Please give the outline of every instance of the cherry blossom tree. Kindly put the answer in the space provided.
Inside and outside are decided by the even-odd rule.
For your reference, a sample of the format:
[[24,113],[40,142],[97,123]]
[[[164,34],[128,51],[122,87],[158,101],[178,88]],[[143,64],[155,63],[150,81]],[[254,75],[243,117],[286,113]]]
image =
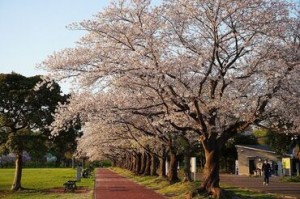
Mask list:
[[[170,133],[161,125],[154,121],[158,118],[157,116],[162,114],[162,111],[154,108],[157,106],[150,106],[153,109],[149,110],[149,104],[140,98],[135,98],[131,93],[123,94],[125,89],[115,91],[111,90],[103,94],[98,95],[85,92],[81,95],[74,95],[68,106],[62,105],[56,115],[57,121],[52,124],[54,133],[63,127],[65,123],[69,124],[79,113],[86,123],[85,128],[85,134],[80,140],[79,151],[84,151],[90,157],[94,158],[94,155],[101,156],[104,150],[106,156],[108,151],[116,151],[109,149],[118,147],[124,149],[134,149],[135,161],[142,163],[133,172],[146,175],[156,173],[157,158],[160,159],[160,175],[164,175],[163,171],[166,171],[163,167],[165,164],[164,159],[166,154],[163,149],[167,148],[172,155],[171,144]],[[177,160],[171,158],[171,160],[169,176],[170,181],[177,181]],[[140,104],[140,107],[132,107],[131,103],[136,104]],[[129,100],[128,96],[133,96]],[[83,97],[86,100],[83,103]],[[127,143],[131,143],[129,147]],[[143,106],[141,102],[145,103]],[[136,155],[142,153],[141,155]]]
[[[72,78],[80,91],[89,90],[94,94],[104,93],[112,98],[119,109],[128,110],[137,115],[155,117],[153,122],[168,127],[163,130],[171,133],[189,131],[197,134],[196,138],[202,143],[206,158],[203,181],[199,191],[205,191],[220,199],[225,194],[219,186],[219,153],[221,149],[230,138],[254,124],[267,127],[279,131],[299,132],[299,41],[299,17],[291,14],[292,6],[286,0],[249,0],[245,1],[231,0],[205,0],[197,1],[175,0],[164,0],[161,6],[152,7],[149,0],[121,0],[112,3],[108,8],[96,15],[94,19],[71,25],[71,28],[87,30],[87,34],[79,41],[77,47],[60,51],[50,56],[40,66],[49,71],[51,76],[57,79]],[[108,94],[110,88],[117,88],[128,95]],[[84,107],[90,106],[93,101],[85,102],[82,97],[80,104]]]

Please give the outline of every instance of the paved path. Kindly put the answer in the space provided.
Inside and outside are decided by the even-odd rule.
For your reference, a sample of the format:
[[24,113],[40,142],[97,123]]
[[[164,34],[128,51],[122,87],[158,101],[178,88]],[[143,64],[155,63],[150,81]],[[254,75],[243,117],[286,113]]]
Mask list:
[[[220,177],[221,187],[223,183],[227,185],[231,185],[235,187],[239,187],[261,192],[278,194],[283,196],[283,198],[287,198],[300,199],[300,183],[284,182],[279,181],[280,177],[276,177],[272,176],[270,179],[270,182],[268,186],[263,185],[263,177],[257,177],[241,176],[226,174],[221,174]],[[197,175],[197,179],[199,179],[202,177],[199,175]]]
[[96,170],[95,193],[95,199],[166,199],[161,195],[160,195],[152,190],[149,189],[137,184],[132,181],[117,174],[107,169],[102,168]]
[[[166,199],[161,195],[149,189],[137,184],[132,181],[117,174],[107,169],[102,168],[96,170],[95,193],[95,199]],[[248,189],[261,192],[268,193],[273,193],[278,194],[284,196],[281,198],[287,198],[300,199],[300,183],[280,182],[278,177],[271,177],[270,182],[268,186],[263,186],[263,177],[255,177],[241,176],[226,174],[220,174],[221,185],[225,184]],[[196,176],[198,180],[201,178],[200,174]]]

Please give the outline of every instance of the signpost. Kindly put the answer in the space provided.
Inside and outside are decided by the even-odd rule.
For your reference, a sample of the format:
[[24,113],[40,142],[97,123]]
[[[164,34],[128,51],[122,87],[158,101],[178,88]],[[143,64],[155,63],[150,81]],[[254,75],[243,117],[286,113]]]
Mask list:
[[239,164],[238,160],[235,160],[235,174],[238,175],[239,175]]
[[290,161],[291,163],[290,158],[282,158],[282,166],[284,171],[284,175],[287,175],[287,173],[290,177],[291,175],[291,166]]
[[191,169],[190,167],[191,173],[193,173],[193,179],[195,182],[196,178],[196,157],[191,157],[190,161]]
[[165,171],[166,175],[168,175],[169,163],[166,159],[165,166]]

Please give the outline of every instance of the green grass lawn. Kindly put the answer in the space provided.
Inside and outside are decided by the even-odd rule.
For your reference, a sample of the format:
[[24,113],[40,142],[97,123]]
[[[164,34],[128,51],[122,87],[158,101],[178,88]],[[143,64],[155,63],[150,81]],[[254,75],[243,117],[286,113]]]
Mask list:
[[0,169],[0,198],[17,199],[50,199],[54,198],[71,199],[91,199],[93,190],[94,182],[94,178],[82,178],[80,182],[76,182],[79,189],[72,193],[66,192],[65,194],[63,191],[63,183],[69,180],[75,180],[76,176],[76,170],[67,168],[44,168],[40,169],[38,168],[36,169],[23,169],[22,182],[22,186],[25,190],[15,192],[11,192],[10,189],[13,181],[14,173],[15,169]]

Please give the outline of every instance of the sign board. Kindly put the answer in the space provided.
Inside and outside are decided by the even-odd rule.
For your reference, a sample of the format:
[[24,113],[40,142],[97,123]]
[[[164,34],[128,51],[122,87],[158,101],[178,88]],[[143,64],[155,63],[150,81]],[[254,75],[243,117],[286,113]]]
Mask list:
[[291,158],[282,158],[282,167],[285,169],[290,169],[291,168],[290,159]]
[[235,160],[235,174],[238,175],[239,175],[239,164],[238,160]]
[[196,163],[196,157],[191,157],[190,162],[190,170],[193,175],[194,176],[191,176],[194,181],[196,181],[196,174],[197,170]]
[[168,175],[169,163],[166,159],[165,166],[165,171],[166,175]]
[[195,173],[196,171],[196,157],[191,157],[190,161],[191,169],[190,169],[192,173]]

